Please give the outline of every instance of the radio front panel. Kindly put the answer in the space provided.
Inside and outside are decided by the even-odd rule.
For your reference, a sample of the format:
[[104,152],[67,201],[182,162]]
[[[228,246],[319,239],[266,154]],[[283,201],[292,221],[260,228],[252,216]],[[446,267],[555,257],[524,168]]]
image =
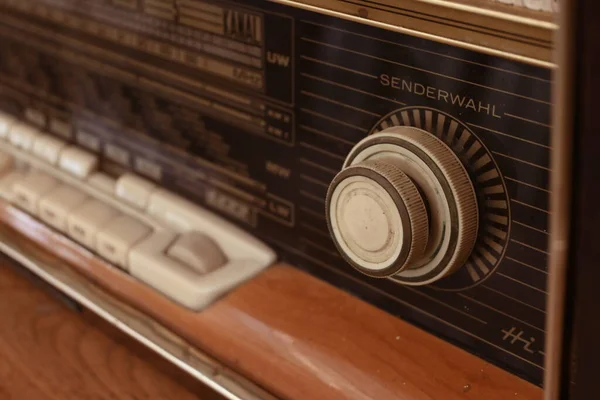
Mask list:
[[[222,215],[269,243],[284,259],[381,308],[539,385],[542,381],[548,247],[551,72],[549,68],[342,19],[291,6],[256,0],[234,2],[149,0],[0,0],[0,109],[101,156],[103,171],[115,174],[130,170]],[[430,133],[454,151],[474,185],[480,222],[472,253],[454,273],[424,286],[407,285],[397,279],[373,278],[354,270],[336,248],[327,227],[325,208],[327,189],[355,145],[366,137],[394,126],[412,126]]]

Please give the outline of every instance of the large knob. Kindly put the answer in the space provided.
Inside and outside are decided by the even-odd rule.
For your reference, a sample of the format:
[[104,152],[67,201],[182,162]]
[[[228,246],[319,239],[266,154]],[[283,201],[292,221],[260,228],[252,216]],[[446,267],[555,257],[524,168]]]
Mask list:
[[328,226],[337,248],[351,266],[365,274],[376,277],[390,277],[407,285],[425,285],[448,275],[464,264],[471,252],[477,238],[478,222],[478,207],[475,192],[467,172],[458,158],[448,146],[435,136],[418,128],[397,126],[367,137],[357,144],[346,158],[343,169],[332,181],[326,199]]
[[429,223],[425,203],[414,183],[396,164],[392,158],[382,158],[362,161],[346,168],[334,178],[328,203],[330,226],[337,243],[343,253],[352,261],[352,265],[363,273],[374,276],[389,276],[401,271],[413,264],[423,255],[428,241]]

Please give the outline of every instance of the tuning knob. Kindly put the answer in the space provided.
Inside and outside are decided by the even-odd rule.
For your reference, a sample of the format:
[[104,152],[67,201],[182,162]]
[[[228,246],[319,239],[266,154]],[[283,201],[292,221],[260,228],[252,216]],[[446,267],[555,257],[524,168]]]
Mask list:
[[343,170],[334,178],[329,188],[326,201],[328,226],[337,248],[351,266],[365,274],[376,277],[390,277],[404,284],[425,285],[446,276],[461,266],[469,256],[477,239],[478,221],[478,207],[475,192],[467,172],[458,158],[448,146],[435,136],[418,128],[397,126],[367,137],[356,145],[346,159]]
[[366,274],[373,276],[388,276],[402,271],[421,257],[426,249],[429,228],[427,213],[424,201],[413,182],[391,159],[382,158],[377,160],[367,160],[348,167],[334,178],[331,187],[329,205],[330,226],[337,244],[351,261],[353,266]]

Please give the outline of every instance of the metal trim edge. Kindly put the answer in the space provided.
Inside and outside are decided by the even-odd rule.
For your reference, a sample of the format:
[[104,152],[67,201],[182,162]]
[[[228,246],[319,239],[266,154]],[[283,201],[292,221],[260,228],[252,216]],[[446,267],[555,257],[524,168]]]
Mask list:
[[[276,397],[253,394],[249,398],[247,390],[236,389],[239,385],[235,381],[229,380],[223,375],[217,373],[222,364],[206,354],[197,350],[203,357],[211,361],[213,365],[197,360],[196,362],[201,363],[208,369],[215,372],[214,376],[219,376],[225,383],[218,382],[207,374],[171,353],[160,345],[128,325],[112,314],[103,307],[48,272],[33,259],[23,254],[6,242],[0,241],[0,251],[16,261],[53,287],[57,289],[85,307],[124,333],[136,340],[185,372],[206,385],[229,400],[275,400]],[[246,389],[248,385],[246,380]]]
[[[518,52],[503,50],[498,46],[494,47],[482,44],[485,41],[472,39],[470,43],[467,37],[460,39],[446,37],[423,30],[408,28],[399,23],[393,24],[375,19],[370,19],[331,8],[326,8],[316,5],[294,0],[269,0],[269,1],[347,20],[418,37],[458,47],[533,65],[551,69],[556,67],[549,53],[548,57],[533,57],[525,55],[527,52],[525,47]],[[531,28],[542,29],[550,41],[554,32],[558,30],[558,25],[551,23],[542,23],[531,18],[520,17],[510,14],[487,10],[475,13],[470,9],[477,9],[472,6],[465,6],[461,8],[457,7],[452,10],[457,10],[466,15],[473,14],[495,18],[501,16],[500,21],[516,23],[525,28]],[[427,0],[427,4],[447,10],[448,6],[438,1]],[[333,0],[307,0],[313,3],[329,3]],[[509,43],[515,44],[516,42],[507,39]],[[422,2],[426,0],[412,0]]]

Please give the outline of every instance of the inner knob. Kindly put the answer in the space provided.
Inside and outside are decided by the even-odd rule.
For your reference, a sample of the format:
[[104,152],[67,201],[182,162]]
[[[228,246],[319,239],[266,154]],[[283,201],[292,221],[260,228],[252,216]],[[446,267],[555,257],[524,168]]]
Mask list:
[[354,267],[366,274],[379,277],[392,275],[403,270],[423,256],[427,243],[429,229],[427,213],[424,201],[414,183],[396,164],[392,158],[384,158],[363,161],[347,167],[335,177],[331,185],[329,207],[330,225],[338,245]]
[[460,160],[446,144],[432,134],[417,128],[400,126],[386,129],[364,139],[355,146],[346,159],[342,171],[336,175],[329,188],[326,201],[328,226],[337,248],[351,266],[365,274],[376,277],[391,277],[401,283],[411,285],[425,285],[446,276],[464,264],[473,248],[477,237],[478,221],[478,209],[476,195],[469,177]]

